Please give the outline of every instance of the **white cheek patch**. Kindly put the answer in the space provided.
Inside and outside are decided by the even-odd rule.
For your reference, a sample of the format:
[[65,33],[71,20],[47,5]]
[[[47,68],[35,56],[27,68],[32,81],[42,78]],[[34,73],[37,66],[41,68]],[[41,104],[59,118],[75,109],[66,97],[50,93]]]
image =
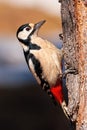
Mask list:
[[24,40],[27,38],[28,34],[27,31],[25,34],[24,31],[21,31],[20,33],[19,31],[18,38]]
[[18,37],[18,38],[23,40],[27,39],[31,32],[32,32],[33,28],[32,28],[28,31],[27,32],[26,27],[23,31],[19,32]]

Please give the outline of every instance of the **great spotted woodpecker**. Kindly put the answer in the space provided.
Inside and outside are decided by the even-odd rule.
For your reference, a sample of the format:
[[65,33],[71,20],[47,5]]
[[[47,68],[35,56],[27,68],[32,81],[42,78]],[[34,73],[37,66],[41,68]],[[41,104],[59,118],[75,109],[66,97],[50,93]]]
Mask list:
[[40,28],[45,22],[45,20],[44,20],[35,24],[29,23],[31,24],[25,24],[19,27],[17,31],[17,37],[23,48],[24,55],[28,66],[30,70],[39,84],[42,88],[42,89],[46,91],[51,98],[52,98],[54,102],[58,102],[61,106],[63,109],[63,110],[67,117],[69,117],[68,109],[64,100],[63,92],[62,87],[62,76],[61,78],[62,72],[62,55],[63,55],[61,50],[57,48],[51,43],[48,41],[43,39],[38,36],[38,32]]

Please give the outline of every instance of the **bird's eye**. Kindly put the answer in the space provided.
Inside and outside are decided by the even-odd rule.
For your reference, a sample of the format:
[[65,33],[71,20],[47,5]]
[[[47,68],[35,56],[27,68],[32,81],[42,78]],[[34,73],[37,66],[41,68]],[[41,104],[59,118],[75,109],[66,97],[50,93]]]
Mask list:
[[29,31],[31,29],[28,27],[27,26],[26,31]]

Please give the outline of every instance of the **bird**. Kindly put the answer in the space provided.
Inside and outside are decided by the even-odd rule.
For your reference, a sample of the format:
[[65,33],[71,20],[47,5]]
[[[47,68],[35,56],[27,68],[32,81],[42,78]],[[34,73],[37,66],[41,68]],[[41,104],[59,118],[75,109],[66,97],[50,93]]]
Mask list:
[[39,30],[46,21],[47,20],[42,20],[38,22],[34,24],[35,23],[27,23],[22,25],[17,29],[16,36],[22,47],[26,62],[30,71],[33,75],[38,83],[44,91],[46,91],[50,98],[53,100],[54,104],[60,104],[67,118],[69,118],[69,114],[68,110],[64,97],[62,83],[62,61],[63,53],[61,49],[57,48],[54,44],[49,41],[44,39],[39,36],[38,35]]

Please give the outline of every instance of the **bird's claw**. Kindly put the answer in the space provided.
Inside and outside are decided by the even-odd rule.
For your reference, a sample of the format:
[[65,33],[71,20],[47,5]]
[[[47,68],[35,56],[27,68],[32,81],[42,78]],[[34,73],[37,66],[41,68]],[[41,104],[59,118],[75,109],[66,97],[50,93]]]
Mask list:
[[74,74],[74,75],[78,74],[78,70],[77,70],[73,68],[68,68],[70,69],[67,69],[63,72],[62,77],[65,78],[67,74]]

